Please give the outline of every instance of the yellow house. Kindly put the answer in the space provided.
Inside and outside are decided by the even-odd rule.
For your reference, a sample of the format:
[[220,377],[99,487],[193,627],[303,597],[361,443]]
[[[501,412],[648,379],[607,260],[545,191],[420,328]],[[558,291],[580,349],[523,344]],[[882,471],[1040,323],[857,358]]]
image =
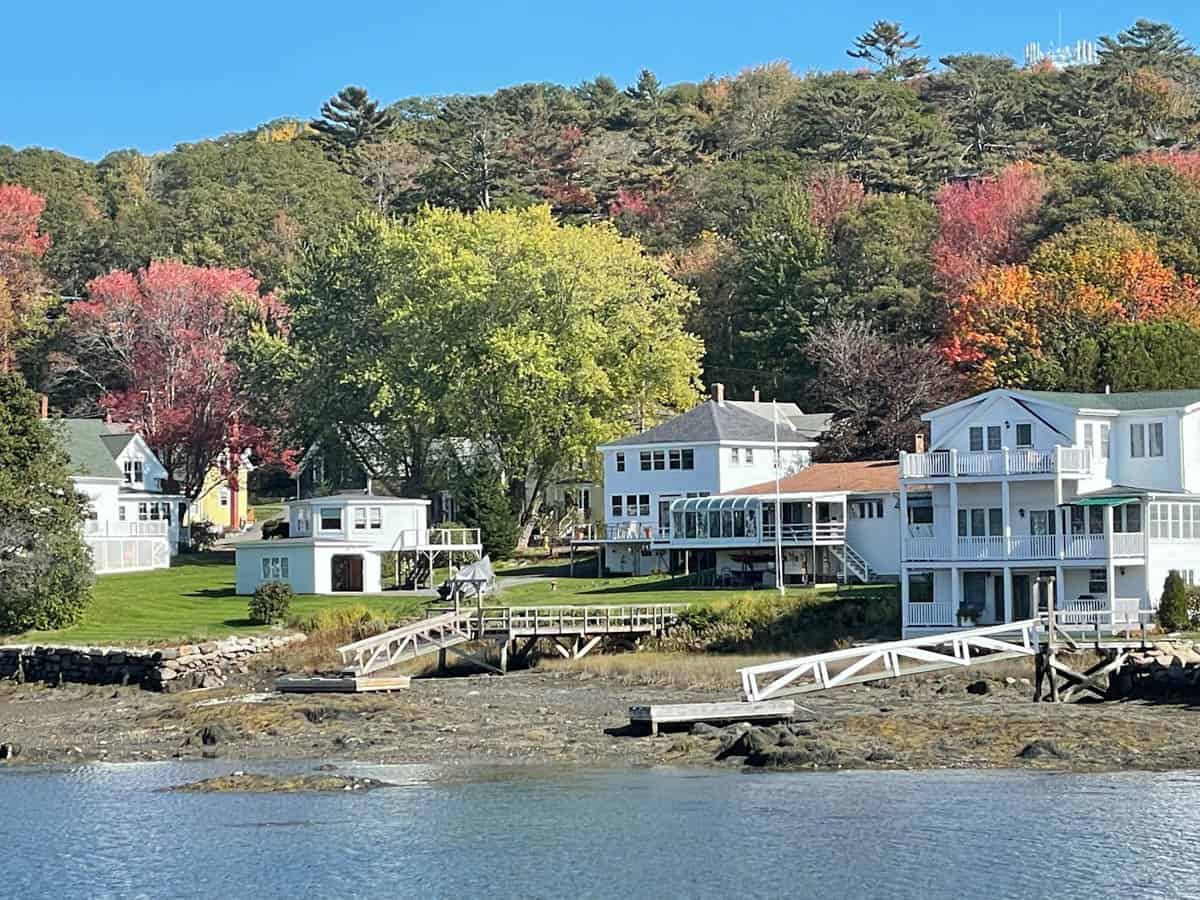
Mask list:
[[[228,530],[231,525],[232,503],[235,499],[218,467],[214,466],[209,469],[199,496],[190,505],[190,519],[192,523],[208,522],[222,530]],[[242,467],[239,476],[239,488],[236,499],[237,521],[243,525],[247,523],[247,517],[249,512],[248,489],[249,467]]]

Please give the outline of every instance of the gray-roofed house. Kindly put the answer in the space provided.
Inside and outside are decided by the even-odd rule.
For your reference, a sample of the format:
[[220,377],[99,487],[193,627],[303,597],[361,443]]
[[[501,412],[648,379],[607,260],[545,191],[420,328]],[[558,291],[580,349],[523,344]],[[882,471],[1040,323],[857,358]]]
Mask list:
[[88,500],[87,518],[84,523],[84,537],[92,551],[95,570],[99,573],[168,567],[171,556],[177,553],[184,535],[183,523],[188,505],[185,497],[164,491],[168,474],[154,453],[140,436],[101,419],[66,418],[50,420],[51,427],[58,432],[69,460],[69,466],[75,486]]
[[[805,413],[794,403],[726,399],[723,385],[715,384],[710,399],[655,426],[597,447],[603,458],[603,526],[580,532],[574,543],[598,545],[605,570],[638,573],[679,569],[683,558],[670,550],[670,504],[677,499],[726,493],[775,478],[774,448],[778,445],[783,478],[807,468],[820,437],[830,424],[830,415]],[[705,561],[693,553],[689,563],[694,567],[704,567]]]

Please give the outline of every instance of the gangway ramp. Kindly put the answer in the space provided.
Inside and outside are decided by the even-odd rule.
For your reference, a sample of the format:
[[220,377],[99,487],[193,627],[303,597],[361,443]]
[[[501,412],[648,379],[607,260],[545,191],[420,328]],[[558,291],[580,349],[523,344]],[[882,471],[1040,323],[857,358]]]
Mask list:
[[945,670],[990,664],[1009,659],[1035,656],[1039,651],[1038,633],[1046,624],[1045,618],[1039,617],[1015,622],[944,633],[897,641],[879,643],[774,662],[739,669],[746,701],[756,702],[783,695],[815,692],[841,686]]

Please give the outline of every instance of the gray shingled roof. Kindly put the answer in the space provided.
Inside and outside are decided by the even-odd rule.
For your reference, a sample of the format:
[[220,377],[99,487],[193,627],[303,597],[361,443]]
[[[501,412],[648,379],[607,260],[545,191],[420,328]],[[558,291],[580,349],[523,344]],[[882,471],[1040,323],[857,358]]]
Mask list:
[[1014,394],[1075,409],[1089,409],[1125,411],[1183,408],[1200,402],[1200,390],[1176,390],[1100,393],[1055,392],[1049,391],[1013,390]]
[[[609,447],[632,446],[659,443],[691,443],[725,441],[771,442],[774,435],[771,403],[732,400],[721,403],[710,400],[645,431],[621,438],[604,445]],[[780,418],[779,437],[780,441],[812,441],[827,428],[831,417],[827,414],[804,414],[795,403],[779,403],[777,409]]]
[[52,421],[51,425],[60,430],[69,459],[70,473],[75,475],[110,478],[123,478],[123,474],[115,462],[115,455],[104,438],[111,437],[105,422],[98,419],[61,419]]

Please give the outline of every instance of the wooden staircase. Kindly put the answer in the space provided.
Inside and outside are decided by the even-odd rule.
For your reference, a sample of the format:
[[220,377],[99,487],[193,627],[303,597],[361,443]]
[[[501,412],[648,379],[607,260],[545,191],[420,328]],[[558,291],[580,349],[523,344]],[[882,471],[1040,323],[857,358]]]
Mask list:
[[878,574],[872,568],[867,560],[848,543],[838,545],[832,545],[831,550],[833,555],[838,562],[844,566],[848,576],[856,578],[863,584],[868,584],[874,581]]

